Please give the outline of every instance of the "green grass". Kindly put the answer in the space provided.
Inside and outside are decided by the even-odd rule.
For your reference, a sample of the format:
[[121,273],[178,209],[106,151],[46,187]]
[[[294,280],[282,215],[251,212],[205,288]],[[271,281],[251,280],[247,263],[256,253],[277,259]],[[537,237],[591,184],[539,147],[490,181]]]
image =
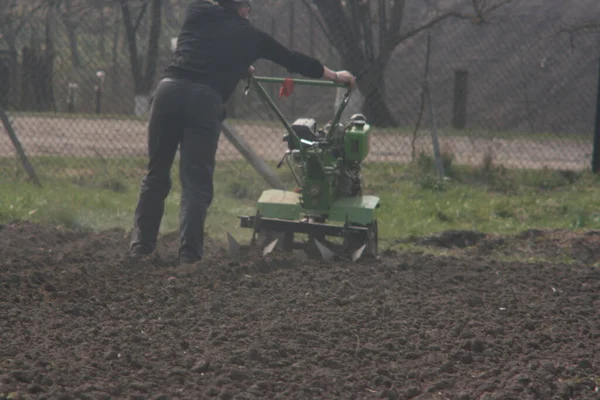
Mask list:
[[[474,168],[453,165],[451,157],[444,158],[447,179],[439,179],[436,175],[434,161],[428,156],[422,154],[415,165],[368,164],[363,167],[365,192],[380,196],[383,202],[378,212],[381,245],[386,248],[412,236],[423,236],[451,229],[475,230],[488,233],[511,234],[534,228],[600,229],[600,216],[597,201],[600,196],[600,177],[587,172],[536,170],[508,170],[490,165]],[[28,220],[93,230],[101,230],[114,227],[130,230],[145,160],[119,160],[91,163],[85,168],[82,159],[32,159],[43,185],[41,189],[27,182],[14,160],[0,162],[3,173],[0,179],[0,224],[15,220]],[[238,215],[254,215],[254,202],[267,185],[245,162],[228,162],[218,164],[215,180],[215,199],[209,211],[207,230],[211,236],[224,241],[226,230],[242,240],[250,239],[250,231],[238,227]],[[173,189],[167,200],[162,229],[163,234],[178,228],[180,190],[176,167],[173,171]],[[291,175],[282,167],[281,178],[293,185]]]
[[398,238],[409,236],[419,236],[450,229],[463,229],[502,234],[512,234],[533,228],[597,229],[600,225],[600,213],[595,200],[600,193],[600,177],[587,172],[536,170],[508,170],[488,165],[477,168],[453,166],[450,159],[443,160],[447,179],[441,179],[437,177],[433,160],[427,156],[421,155],[416,166],[392,168],[367,165],[365,169],[370,190],[381,195],[384,201],[381,220],[387,222],[380,227],[383,237]]
[[[101,230],[117,227],[129,230],[132,226],[133,216],[145,163],[145,159],[118,159],[89,162],[81,159],[42,157],[30,159],[42,184],[40,188],[26,181],[26,175],[14,160],[0,159],[0,168],[3,172],[2,177],[10,176],[10,179],[0,178],[0,224],[16,220],[26,220],[53,224],[85,230]],[[269,187],[246,163],[232,162],[219,166],[215,179],[215,196],[206,225],[209,234],[218,239],[224,239],[227,231],[246,239],[251,238],[248,230],[239,228],[237,216],[241,214],[254,214],[254,204],[261,191]],[[179,219],[180,185],[175,163],[172,174],[173,188],[165,203],[165,214],[161,228],[162,234],[178,229]],[[283,170],[280,176],[286,181],[291,181],[289,174]]]

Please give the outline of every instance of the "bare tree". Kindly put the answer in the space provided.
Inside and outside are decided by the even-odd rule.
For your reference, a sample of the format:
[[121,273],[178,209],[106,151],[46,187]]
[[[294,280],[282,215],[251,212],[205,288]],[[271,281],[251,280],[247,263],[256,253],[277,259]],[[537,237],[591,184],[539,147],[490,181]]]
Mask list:
[[16,0],[0,0],[0,48],[2,44],[10,51],[17,52],[17,39],[19,35],[29,22],[38,15],[39,11],[45,7],[49,0],[41,0],[24,2]]
[[[162,16],[162,0],[146,0],[138,1],[140,5],[137,16],[133,15],[131,4],[132,0],[120,0],[126,39],[128,44],[131,72],[133,77],[136,100],[136,113],[144,113],[157,69]],[[143,62],[139,52],[138,33],[138,28],[147,11],[149,5],[150,7],[150,32],[145,62]]]
[[39,111],[56,111],[56,105],[53,86],[55,51],[55,34],[57,15],[57,10],[60,5],[60,0],[45,0],[38,3],[40,12],[35,15],[29,14],[23,21],[31,19],[32,25],[43,26],[43,30],[34,29],[30,28],[30,36],[29,45],[23,45],[22,49],[20,107],[24,110],[31,109]]
[[571,25],[563,27],[558,30],[557,34],[565,34],[569,35],[571,42],[573,42],[575,34],[580,34],[595,33],[600,31],[600,21],[589,21],[583,23]]
[[[20,94],[20,103],[22,108],[49,111],[54,111],[56,107],[53,90],[54,60],[55,56],[54,35],[56,20],[56,12],[62,0],[38,0],[34,1],[0,0],[0,48],[5,48],[12,59],[9,68],[3,68],[12,76],[9,82],[12,99],[17,97],[16,89],[17,63],[19,51],[22,51],[22,71]],[[30,33],[30,45],[23,45],[26,41],[21,37],[26,30]],[[33,29],[33,22],[45,27],[41,30]],[[14,99],[13,104],[18,103]],[[8,91],[5,86],[4,91]]]
[[386,103],[384,76],[385,69],[396,47],[404,41],[450,18],[462,19],[478,23],[485,22],[488,14],[513,0],[469,0],[461,1],[439,0],[425,0],[426,10],[415,25],[408,27],[406,19],[407,4],[410,0],[311,0],[302,0],[316,15],[322,29],[338,52],[346,68],[360,75],[358,85],[365,99],[363,110],[373,125],[384,126],[396,125],[391,111]]
[[81,19],[76,5],[73,4],[73,0],[64,0],[63,8],[61,16],[66,29],[70,50],[72,63],[73,67],[78,68],[82,66],[81,55],[80,55],[76,32]]
[[[17,39],[20,33],[26,25],[29,19],[35,15],[37,10],[20,3],[16,0],[0,0],[0,96],[0,106],[6,108],[11,106],[16,103],[17,91],[17,86],[14,84],[16,80],[18,60]],[[42,3],[38,3],[37,8],[41,8]]]

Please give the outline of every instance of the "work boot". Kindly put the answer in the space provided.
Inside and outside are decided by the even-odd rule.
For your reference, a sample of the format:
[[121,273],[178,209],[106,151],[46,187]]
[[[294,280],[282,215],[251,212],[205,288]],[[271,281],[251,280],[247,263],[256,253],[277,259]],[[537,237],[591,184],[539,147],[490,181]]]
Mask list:
[[190,253],[184,251],[180,253],[179,258],[179,264],[182,265],[188,265],[195,264],[201,261],[201,257],[199,257]]
[[143,256],[151,254],[154,250],[151,246],[143,244],[136,244],[131,247],[130,251],[130,255],[135,257],[136,256]]
[[191,246],[187,245],[182,245],[179,250],[178,254],[179,258],[179,265],[186,265],[195,264],[199,262],[202,258],[202,254]]

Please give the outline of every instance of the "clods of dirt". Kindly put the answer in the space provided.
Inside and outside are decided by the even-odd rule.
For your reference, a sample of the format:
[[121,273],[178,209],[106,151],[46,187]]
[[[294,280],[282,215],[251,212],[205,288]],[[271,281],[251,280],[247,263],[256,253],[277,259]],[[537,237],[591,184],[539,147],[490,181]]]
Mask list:
[[[197,266],[182,269],[176,265],[177,234],[162,236],[158,253],[138,260],[127,256],[128,233],[117,229],[98,233],[80,232],[28,223],[10,223],[0,231],[0,397],[30,399],[256,399],[278,398],[301,399],[595,399],[600,398],[600,269],[596,266],[600,236],[592,233],[570,234],[551,232],[525,237],[486,237],[465,248],[464,256],[437,256],[406,252],[385,252],[379,261],[322,263],[276,254],[267,259],[251,256],[233,261],[227,258],[224,246],[208,240],[206,259]],[[545,261],[500,261],[496,252],[532,254],[542,249]],[[566,253],[572,262],[560,261]]]
[[430,236],[422,238],[417,238],[414,242],[415,244],[427,246],[434,246],[448,248],[454,248],[452,247],[463,248],[473,246],[480,242],[480,241],[486,237],[486,234],[476,231],[454,230],[449,230]]

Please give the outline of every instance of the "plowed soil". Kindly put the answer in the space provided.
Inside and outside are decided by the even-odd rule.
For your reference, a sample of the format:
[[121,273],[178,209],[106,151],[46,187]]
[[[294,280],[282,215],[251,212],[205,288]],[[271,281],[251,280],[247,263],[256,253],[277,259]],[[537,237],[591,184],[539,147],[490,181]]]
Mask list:
[[250,256],[230,261],[221,246],[209,241],[204,264],[186,269],[176,266],[177,235],[163,236],[158,254],[135,260],[127,256],[128,233],[117,229],[99,233],[79,232],[28,223],[12,223],[0,229],[0,397],[28,399],[314,399],[596,399],[600,398],[600,236],[595,232],[576,233],[533,231],[504,238],[454,232],[414,241],[446,255],[430,255],[426,252],[385,252],[378,261],[320,263],[303,259],[300,255],[274,255],[266,260]]

